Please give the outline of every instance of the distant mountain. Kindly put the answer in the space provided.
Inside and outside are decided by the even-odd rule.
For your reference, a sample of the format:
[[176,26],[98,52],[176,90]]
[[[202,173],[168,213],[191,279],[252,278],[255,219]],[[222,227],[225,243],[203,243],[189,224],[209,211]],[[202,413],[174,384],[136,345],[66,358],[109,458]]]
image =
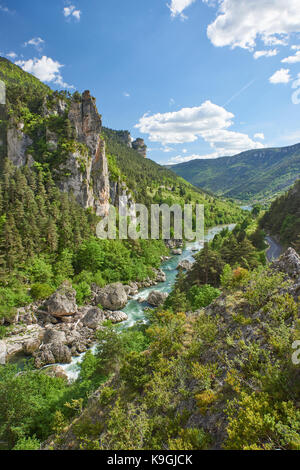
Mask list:
[[248,151],[231,157],[224,157],[215,159],[195,160],[180,164],[169,166],[174,172],[193,184],[205,190],[211,191],[216,194],[245,201],[249,201],[271,199],[277,194],[286,191],[300,176],[300,144],[282,148],[274,148]]

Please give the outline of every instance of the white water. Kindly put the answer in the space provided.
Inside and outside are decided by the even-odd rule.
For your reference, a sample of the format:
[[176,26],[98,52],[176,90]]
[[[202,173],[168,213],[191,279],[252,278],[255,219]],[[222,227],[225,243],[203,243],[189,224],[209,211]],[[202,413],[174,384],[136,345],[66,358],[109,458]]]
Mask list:
[[[170,293],[175,283],[176,277],[178,272],[177,269],[178,264],[183,260],[194,262],[193,254],[202,249],[204,245],[197,242],[193,243],[187,243],[182,255],[178,256],[172,256],[171,259],[162,264],[161,269],[166,273],[166,281],[151,287],[143,289],[129,301],[123,310],[128,316],[128,320],[122,323],[122,328],[127,328],[133,326],[136,322],[145,320],[144,308],[149,307],[146,301],[150,292],[154,290],[162,292]],[[71,364],[59,364],[64,370],[70,381],[74,380],[78,377],[79,371],[78,365],[83,359],[85,353],[73,358]],[[215,235],[227,227],[232,231],[236,224],[230,224],[232,225],[218,226],[214,227],[208,230],[205,239],[207,241],[212,240]],[[145,302],[138,302],[138,299],[143,299]],[[91,350],[94,352],[96,347],[95,345]]]

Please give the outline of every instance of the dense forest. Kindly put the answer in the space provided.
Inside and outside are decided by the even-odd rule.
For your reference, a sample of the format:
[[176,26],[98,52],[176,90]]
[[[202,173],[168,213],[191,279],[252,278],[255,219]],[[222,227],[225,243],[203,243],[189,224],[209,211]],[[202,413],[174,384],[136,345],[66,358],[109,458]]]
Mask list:
[[275,200],[268,211],[264,215],[261,221],[261,226],[274,235],[279,237],[281,243],[285,246],[294,246],[300,254],[300,184],[300,180],[298,180],[292,188],[285,194]]

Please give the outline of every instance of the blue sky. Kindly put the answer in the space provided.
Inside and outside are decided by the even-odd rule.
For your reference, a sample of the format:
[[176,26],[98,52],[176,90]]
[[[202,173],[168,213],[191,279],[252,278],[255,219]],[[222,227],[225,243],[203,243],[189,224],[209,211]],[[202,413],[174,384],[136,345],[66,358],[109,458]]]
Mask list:
[[231,155],[252,148],[290,145],[300,142],[300,15],[299,0],[183,0],[75,0],[71,2],[60,0],[0,0],[0,52],[47,83],[53,88],[73,87],[81,91],[89,89],[97,99],[98,108],[103,117],[104,125],[116,129],[129,129],[133,137],[142,136],[149,147],[148,157],[160,163],[174,163],[196,158],[214,158],[218,156]]

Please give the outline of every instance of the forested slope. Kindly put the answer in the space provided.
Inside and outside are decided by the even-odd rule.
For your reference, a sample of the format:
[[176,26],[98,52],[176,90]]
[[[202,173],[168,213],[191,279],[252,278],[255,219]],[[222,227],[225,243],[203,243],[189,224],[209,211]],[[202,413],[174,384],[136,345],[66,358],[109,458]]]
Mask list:
[[281,193],[288,189],[300,175],[300,144],[289,147],[255,150],[248,151],[232,157],[224,157],[215,159],[195,160],[176,165],[170,167],[174,172],[197,186],[223,196],[230,197],[246,201],[265,200],[272,199],[276,194]]

